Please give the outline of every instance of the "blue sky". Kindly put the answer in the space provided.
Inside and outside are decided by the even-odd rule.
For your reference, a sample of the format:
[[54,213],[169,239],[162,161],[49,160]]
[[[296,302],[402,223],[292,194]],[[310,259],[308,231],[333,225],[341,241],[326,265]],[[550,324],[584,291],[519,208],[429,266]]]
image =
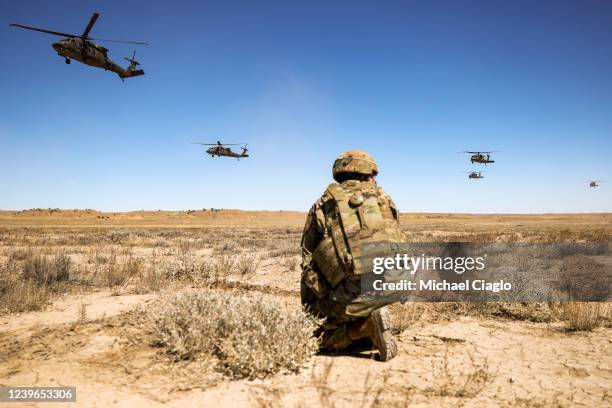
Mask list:
[[[331,181],[331,165],[338,154],[353,147],[368,150],[378,159],[381,170],[379,182],[394,198],[403,212],[485,212],[489,213],[612,212],[612,2],[515,1],[351,2],[279,1],[186,1],[164,2],[132,0],[128,2],[56,1],[0,2],[2,52],[0,86],[0,209],[23,209],[35,207],[90,208],[105,210],[223,208],[306,210]],[[91,36],[151,42],[149,47],[137,46],[137,57],[147,75],[122,82],[114,74],[79,64],[66,65],[50,46],[58,37],[7,27],[13,22],[80,34],[93,11],[102,13]],[[192,141],[216,142],[248,142],[252,158],[239,161],[207,157]],[[469,181],[463,171],[486,168],[470,164],[467,156],[456,152],[464,150],[499,150],[483,181]],[[111,58],[118,63],[134,49],[129,45],[106,43]],[[589,189],[584,181],[592,178],[609,180],[598,189]]]

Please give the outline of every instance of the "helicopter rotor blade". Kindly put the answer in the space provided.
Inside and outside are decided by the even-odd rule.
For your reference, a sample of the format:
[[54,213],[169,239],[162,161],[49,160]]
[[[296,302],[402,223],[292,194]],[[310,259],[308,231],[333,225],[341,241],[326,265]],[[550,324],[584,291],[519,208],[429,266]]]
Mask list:
[[80,36],[83,38],[87,38],[91,30],[99,17],[99,13],[95,12],[94,12],[91,18],[82,35]]
[[238,144],[224,144],[210,143],[192,142],[190,143],[192,144],[196,144],[208,146],[227,146],[240,145]]
[[126,41],[120,40],[107,39],[95,38],[86,38],[87,40],[98,41],[110,42],[121,43],[133,44],[144,45],[148,46],[149,44],[145,42]]
[[20,24],[9,24],[9,26],[11,26],[36,31],[45,33],[64,37],[79,37],[79,36],[72,34],[70,34],[54,31],[38,28],[24,25]]
[[211,146],[230,146],[247,145],[244,143],[232,143],[234,144],[222,143],[219,142],[215,143],[211,143],[195,142],[191,142],[191,144],[195,144]]
[[[78,35],[60,32],[40,28],[19,24],[14,23],[8,25],[11,26],[31,30],[58,36],[71,38],[78,37],[83,37]],[[144,42],[127,41],[110,39],[92,38],[87,37],[86,40],[111,42],[144,45],[149,45],[148,43]]]

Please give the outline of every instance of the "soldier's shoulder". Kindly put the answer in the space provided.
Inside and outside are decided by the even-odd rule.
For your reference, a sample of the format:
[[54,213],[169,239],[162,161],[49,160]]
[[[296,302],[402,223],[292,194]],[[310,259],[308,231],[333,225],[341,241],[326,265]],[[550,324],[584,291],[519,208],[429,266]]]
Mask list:
[[381,196],[385,197],[390,198],[390,195],[380,186],[378,186],[377,189],[378,194]]
[[341,186],[337,183],[332,183],[328,185],[328,186],[325,190],[320,199],[321,203],[324,203],[328,201],[333,199],[333,192]]

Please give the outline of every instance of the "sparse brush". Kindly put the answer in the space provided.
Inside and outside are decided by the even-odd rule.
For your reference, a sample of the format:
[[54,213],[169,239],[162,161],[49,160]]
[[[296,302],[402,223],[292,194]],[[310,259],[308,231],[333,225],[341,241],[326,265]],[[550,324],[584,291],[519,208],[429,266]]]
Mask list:
[[143,293],[156,292],[160,290],[164,287],[167,282],[167,279],[164,273],[159,271],[155,268],[149,268],[145,269],[142,269],[138,275],[138,279],[136,283],[136,292],[143,294]]
[[0,263],[0,314],[5,313],[16,313],[36,310],[40,310],[48,301],[50,297],[50,292],[48,287],[39,285],[35,281],[28,279],[23,279],[19,270],[19,265],[15,257],[10,256],[5,262]]
[[77,318],[73,324],[72,325],[73,330],[76,326],[86,323],[88,319],[87,314],[87,305],[84,303],[80,303],[78,311]]
[[449,350],[447,346],[442,360],[437,363],[432,361],[432,367],[433,385],[425,390],[425,393],[438,396],[449,396],[457,398],[472,398],[479,394],[493,379],[494,377],[489,368],[486,357],[482,362],[477,362],[471,353],[467,352],[469,359],[469,364],[462,361],[459,363],[449,361]]
[[245,255],[239,257],[236,263],[236,269],[240,275],[249,275],[255,273],[260,264],[260,260],[257,254],[252,253]]
[[104,271],[104,280],[106,285],[111,289],[113,289],[119,286],[126,286],[131,278],[138,275],[140,273],[142,266],[141,259],[129,257],[124,263],[120,264],[117,261],[116,255],[112,254]]
[[564,321],[568,330],[575,331],[590,331],[602,325],[606,320],[610,319],[610,304],[602,302],[569,302],[561,305],[560,310],[560,319]]
[[47,303],[50,297],[50,293],[46,286],[39,286],[35,283],[31,281],[26,281],[7,279],[0,275],[0,314],[5,313],[17,313],[37,310],[41,310]]
[[392,329],[395,334],[400,334],[421,318],[425,311],[431,304],[425,303],[410,302],[412,303],[400,304],[394,304],[390,306],[390,311],[392,322]]
[[62,252],[58,253],[51,259],[39,254],[29,251],[24,261],[22,273],[23,278],[30,280],[41,286],[45,286],[52,285],[57,282],[67,281],[70,276],[71,261],[69,256]]
[[332,396],[335,390],[330,386],[331,374],[333,367],[333,361],[329,361],[324,363],[320,370],[313,369],[312,373],[311,382],[317,391],[320,407],[328,407],[332,408],[336,405],[333,403]]
[[257,294],[241,294],[206,290],[197,292],[189,292],[163,299],[144,311],[148,328],[153,337],[153,344],[165,347],[175,359],[217,359],[220,371],[233,378],[262,378],[280,371],[296,372],[311,358],[318,349],[318,340],[312,335],[319,322],[300,309],[288,309],[283,305]]
[[222,255],[224,256],[217,256],[212,259],[211,267],[215,269],[215,274],[218,276],[224,277],[232,274],[236,267],[236,258],[232,256]]
[[294,246],[296,245],[286,243],[282,243],[282,245],[274,244],[274,247],[268,253],[269,258],[285,257],[291,257],[299,255],[299,246]]
[[286,268],[290,271],[295,271],[297,268],[300,262],[299,258],[295,256],[289,256],[284,258],[284,264]]

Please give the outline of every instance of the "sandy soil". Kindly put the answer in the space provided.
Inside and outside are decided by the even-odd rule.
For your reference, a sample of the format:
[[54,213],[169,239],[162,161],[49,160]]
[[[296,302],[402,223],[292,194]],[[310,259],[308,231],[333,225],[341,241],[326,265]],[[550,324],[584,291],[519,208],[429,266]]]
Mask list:
[[[299,374],[283,375],[256,381],[231,381],[227,379],[211,383],[200,372],[197,363],[170,365],[160,350],[131,341],[130,310],[137,305],[145,305],[158,294],[137,295],[127,290],[117,295],[106,289],[67,295],[57,300],[44,311],[0,316],[0,386],[77,386],[77,406],[92,407],[218,406],[223,407],[250,406],[411,406],[415,407],[460,406],[472,407],[497,406],[547,407],[552,406],[612,406],[612,329],[604,327],[590,332],[567,332],[557,323],[537,323],[470,316],[456,316],[446,319],[421,319],[399,334],[400,355],[388,363],[379,363],[369,351],[340,355],[317,355],[309,367]],[[19,212],[0,212],[0,228],[69,226],[77,227],[214,226],[300,227],[305,215],[301,213],[247,213],[226,211],[215,212],[177,213],[137,212],[117,215],[92,212]],[[531,223],[570,226],[583,225],[587,228],[611,228],[611,215],[488,216],[419,214],[404,217],[404,221],[432,228],[453,229],[465,224],[484,225],[503,223],[520,228]],[[295,305],[299,304],[299,271],[288,272],[272,260],[264,263],[243,285]],[[86,320],[78,320],[85,306]],[[44,403],[45,407],[67,405]]]

